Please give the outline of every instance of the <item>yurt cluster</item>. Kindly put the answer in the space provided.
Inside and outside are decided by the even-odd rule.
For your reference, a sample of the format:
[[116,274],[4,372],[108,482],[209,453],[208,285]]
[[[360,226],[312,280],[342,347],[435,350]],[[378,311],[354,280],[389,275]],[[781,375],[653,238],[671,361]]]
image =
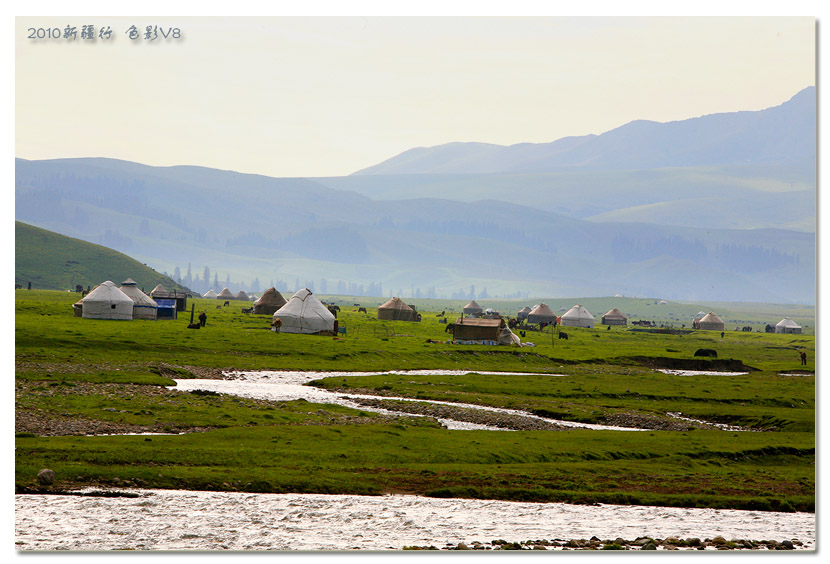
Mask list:
[[134,280],[129,278],[121,283],[120,287],[108,280],[96,286],[85,296],[73,305],[74,316],[90,319],[120,320],[147,319],[151,320],[166,319],[176,319],[178,311],[186,310],[187,294],[179,291],[169,291],[159,284],[148,295],[142,291]]
[[[561,307],[557,313],[544,302],[519,310],[515,318],[504,318],[498,311],[483,307],[473,300],[462,308],[462,315],[446,328],[452,332],[454,342],[476,344],[520,344],[521,340],[511,331],[517,327],[543,328],[549,326],[595,328],[596,318],[583,304],[577,304],[568,309]],[[148,295],[129,277],[118,286],[111,281],[102,282],[72,307],[76,316],[91,319],[123,320],[142,319],[153,320],[176,319],[177,313],[187,309],[187,294],[180,291],[169,291],[159,284]],[[254,301],[250,313],[272,316],[272,330],[287,333],[338,334],[338,327],[335,308],[324,304],[307,288],[299,290],[287,300],[272,286],[259,297],[249,296],[243,291],[233,294],[227,287],[218,293],[210,289],[202,298],[221,300]],[[406,304],[400,297],[394,297],[377,307],[378,320],[420,322],[422,317],[414,305]],[[692,330],[725,331],[725,323],[716,313],[700,311],[692,321]],[[619,309],[613,308],[599,317],[599,324],[607,326],[627,326],[630,320]],[[773,325],[766,325],[766,332],[800,334],[802,328],[788,317]]]

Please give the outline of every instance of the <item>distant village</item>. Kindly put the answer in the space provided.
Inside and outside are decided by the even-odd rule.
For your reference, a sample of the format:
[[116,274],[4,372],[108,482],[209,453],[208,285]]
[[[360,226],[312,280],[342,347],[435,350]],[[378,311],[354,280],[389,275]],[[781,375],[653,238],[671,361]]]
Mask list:
[[[271,329],[276,332],[333,335],[345,332],[345,328],[339,327],[337,319],[340,306],[324,303],[308,288],[301,289],[286,300],[278,289],[271,287],[259,296],[250,296],[243,291],[233,294],[227,287],[218,292],[211,290],[200,296],[181,291],[170,291],[160,284],[146,294],[133,279],[128,278],[118,286],[111,281],[103,282],[84,294],[73,306],[74,316],[89,319],[116,320],[172,320],[188,310],[188,297],[217,300],[219,308],[230,306],[231,301],[251,304],[241,310],[245,314],[272,316]],[[444,324],[449,341],[458,344],[511,345],[522,346],[522,338],[530,332],[552,327],[563,340],[569,335],[561,329],[573,327],[595,328],[598,318],[579,303],[564,311],[554,312],[545,302],[524,307],[515,313],[506,315],[470,300],[455,319],[448,318],[445,311],[438,314],[440,324]],[[420,322],[423,316],[415,307],[397,296],[377,307],[377,320]],[[613,326],[655,327],[655,322],[644,320],[629,321],[628,317],[616,307],[599,316],[599,324],[609,329]],[[714,312],[700,312],[689,322],[690,330],[726,331],[725,322]],[[764,330],[769,333],[801,334],[802,328],[790,318],[783,318],[774,325],[767,324]],[[206,314],[200,312],[201,321],[195,323],[191,307],[191,328],[204,327]],[[354,303],[355,311],[368,314],[368,309]],[[752,331],[751,326],[743,326],[740,331]]]

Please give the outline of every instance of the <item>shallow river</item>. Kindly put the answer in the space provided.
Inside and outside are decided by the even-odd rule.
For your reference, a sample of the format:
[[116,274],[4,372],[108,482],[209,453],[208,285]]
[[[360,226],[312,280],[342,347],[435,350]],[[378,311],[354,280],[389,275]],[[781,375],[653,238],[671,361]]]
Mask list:
[[[300,494],[263,494],[146,490],[133,490],[142,494],[137,498],[113,498],[77,496],[15,495],[15,548],[25,551],[56,550],[88,551],[93,550],[385,550],[413,546],[434,546],[438,548],[503,539],[509,542],[536,540],[607,539],[649,537],[712,538],[759,540],[797,540],[803,543],[798,549],[815,550],[816,527],[815,514],[603,505],[594,506],[428,498],[413,496],[363,496]],[[353,400],[364,396],[327,391],[302,385],[311,380],[328,376],[367,375],[372,373],[242,372],[229,374],[232,380],[178,380],[176,388],[183,391],[199,389],[269,400],[305,399],[312,402],[336,403],[368,411],[384,411],[356,404]],[[501,429],[442,419],[442,423],[452,429]],[[459,374],[451,371],[404,371],[400,374]],[[623,430],[614,427],[586,426],[591,428]]]
[[[420,375],[418,374],[445,375],[466,374],[470,371],[425,370],[421,371],[354,372],[259,371],[227,373],[231,380],[200,379],[176,380],[176,386],[170,388],[182,391],[204,390],[250,398],[280,401],[304,399],[310,402],[336,404],[361,410],[383,413],[399,413],[360,404],[355,400],[366,399],[375,399],[415,401],[515,415],[566,426],[602,430],[635,431],[640,429],[587,424],[543,418],[522,411],[467,404],[397,397],[365,395],[331,391],[304,385],[310,381],[326,377],[347,376],[362,376],[386,373]],[[469,430],[473,429],[503,431],[507,429],[448,419],[438,419],[446,428],[457,430]],[[511,375],[519,373],[495,372],[477,372],[483,374],[494,374]],[[538,374],[539,376],[555,378],[562,376],[555,374]]]
[[513,543],[527,540],[616,539],[634,540],[638,537],[715,538],[761,540],[797,540],[804,544],[799,549],[815,550],[815,514],[601,505],[589,506],[554,503],[541,504],[495,501],[423,498],[415,496],[371,496],[228,493],[146,490],[140,498],[101,498],[76,496],[16,495],[15,536],[17,550],[377,550],[400,549],[406,546],[434,546],[440,549],[463,542],[470,546],[476,541],[488,543],[499,538]]

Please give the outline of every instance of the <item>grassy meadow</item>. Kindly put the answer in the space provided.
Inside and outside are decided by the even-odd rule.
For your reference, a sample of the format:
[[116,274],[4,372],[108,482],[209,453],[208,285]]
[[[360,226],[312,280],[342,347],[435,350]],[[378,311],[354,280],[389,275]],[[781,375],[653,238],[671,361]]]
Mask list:
[[[206,328],[188,330],[189,312],[172,321],[100,321],[73,317],[71,305],[80,297],[67,292],[17,290],[15,315],[16,407],[18,422],[29,416],[57,424],[68,421],[141,426],[183,433],[169,436],[43,436],[56,433],[18,432],[16,440],[16,484],[18,491],[38,490],[36,475],[40,468],[52,468],[59,476],[52,489],[107,485],[272,492],[413,493],[433,496],[813,511],[815,494],[815,336],[693,331],[676,334],[638,331],[628,328],[567,329],[570,339],[560,341],[552,331],[525,333],[531,348],[451,345],[437,314],[457,306],[436,300],[420,305],[421,323],[380,321],[368,298],[359,298],[369,312],[359,314],[351,298],[340,297],[339,325],[347,331],[336,338],[271,332],[270,317],[242,313],[245,302],[189,301],[208,316]],[[676,411],[695,419],[744,427],[742,432],[697,429],[685,431],[447,431],[428,419],[409,417],[385,418],[373,413],[305,402],[264,402],[220,395],[167,391],[174,378],[198,377],[212,370],[293,370],[384,371],[406,369],[454,369],[516,372],[520,375],[381,375],[323,378],[313,384],[332,389],[369,389],[372,393],[521,409],[556,419],[601,423],[623,414],[659,420]],[[692,356],[699,347],[717,349],[719,362],[748,367],[745,376],[687,376],[665,374],[653,368],[713,364]],[[800,365],[798,350],[807,352],[808,366]]]

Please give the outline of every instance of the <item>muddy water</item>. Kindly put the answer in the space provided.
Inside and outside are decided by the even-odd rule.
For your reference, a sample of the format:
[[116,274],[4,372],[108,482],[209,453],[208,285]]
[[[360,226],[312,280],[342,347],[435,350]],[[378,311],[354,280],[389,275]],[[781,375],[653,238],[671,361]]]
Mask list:
[[633,540],[641,536],[656,538],[715,538],[759,540],[797,540],[803,543],[798,549],[815,549],[815,514],[601,505],[591,506],[425,498],[414,496],[378,496],[221,493],[213,492],[138,490],[142,495],[136,498],[16,495],[15,536],[17,550],[234,550],[251,551],[274,550],[398,550],[406,546],[433,546],[437,548],[502,539],[512,543],[530,540],[617,539]]

